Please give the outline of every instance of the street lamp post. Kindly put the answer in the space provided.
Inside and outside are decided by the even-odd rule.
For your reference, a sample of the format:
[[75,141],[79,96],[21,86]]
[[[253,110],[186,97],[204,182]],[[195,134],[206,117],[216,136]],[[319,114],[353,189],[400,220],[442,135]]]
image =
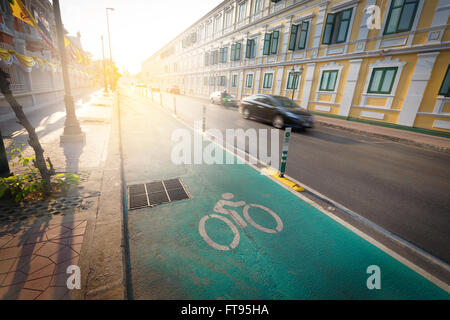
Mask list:
[[294,100],[294,96],[296,88],[298,84],[297,83],[297,77],[299,77],[301,76],[303,71],[303,67],[301,66],[298,73],[295,72],[295,66],[293,66],[291,70],[291,71],[293,75],[293,85],[292,100]]
[[60,7],[59,0],[53,0],[53,6],[57,37],[57,41],[60,55],[64,84],[65,94],[64,98],[66,109],[66,117],[63,135],[59,138],[61,142],[81,142],[85,140],[85,134],[81,130],[81,128],[75,114],[75,108],[73,98],[71,94],[70,80],[68,71],[66,51],[64,41],[64,37],[63,26],[61,18]]
[[105,93],[108,92],[107,78],[106,65],[105,59],[104,46],[103,35],[101,36],[102,46],[102,50],[103,60],[102,60],[104,75],[104,87]]
[[109,22],[109,17],[108,13],[109,11],[113,11],[116,9],[112,8],[106,8],[107,27],[108,33],[109,52],[110,54],[109,68],[110,74],[110,86],[112,91],[114,90],[113,85],[113,77],[112,73],[113,65],[113,61],[111,45],[110,29]]

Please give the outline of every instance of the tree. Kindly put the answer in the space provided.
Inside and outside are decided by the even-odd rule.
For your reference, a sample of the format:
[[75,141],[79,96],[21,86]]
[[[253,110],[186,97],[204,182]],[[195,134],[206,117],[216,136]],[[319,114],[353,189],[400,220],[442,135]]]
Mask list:
[[43,181],[44,188],[47,193],[50,193],[50,184],[51,178],[55,173],[53,166],[49,158],[45,159],[43,150],[34,128],[26,116],[21,105],[20,105],[12,94],[10,87],[10,75],[2,70],[0,68],[0,92],[3,94],[13,110],[19,123],[25,128],[29,136],[28,143],[33,148],[35,155],[34,166],[38,169]]

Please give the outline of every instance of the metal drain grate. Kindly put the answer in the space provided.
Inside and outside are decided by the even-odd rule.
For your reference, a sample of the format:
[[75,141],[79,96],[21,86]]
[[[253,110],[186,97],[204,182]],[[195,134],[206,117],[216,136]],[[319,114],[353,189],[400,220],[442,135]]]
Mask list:
[[181,200],[190,199],[191,197],[180,178],[161,181],[156,181],[144,184],[128,185],[128,196],[129,210],[137,209],[146,207],[150,207]]

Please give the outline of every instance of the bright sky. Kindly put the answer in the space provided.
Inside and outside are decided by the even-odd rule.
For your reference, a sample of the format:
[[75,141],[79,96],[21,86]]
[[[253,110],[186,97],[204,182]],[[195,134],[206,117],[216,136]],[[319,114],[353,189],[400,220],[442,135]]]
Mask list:
[[102,59],[101,35],[104,35],[105,47],[105,58],[109,57],[107,26],[105,8],[112,7],[116,11],[109,11],[110,28],[113,58],[120,70],[124,68],[134,74],[140,71],[141,63],[223,1],[224,0],[125,0],[60,0],[61,12],[63,23],[71,35],[75,35],[80,30],[83,48],[93,54],[95,59]]

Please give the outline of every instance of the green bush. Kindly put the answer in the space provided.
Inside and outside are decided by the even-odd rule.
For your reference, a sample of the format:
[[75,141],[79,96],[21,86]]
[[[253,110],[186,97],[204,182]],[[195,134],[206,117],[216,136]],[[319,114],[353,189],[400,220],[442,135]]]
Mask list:
[[[9,194],[12,196],[14,201],[18,203],[24,200],[43,200],[45,197],[44,182],[39,173],[38,169],[32,166],[36,157],[25,157],[21,148],[17,147],[13,141],[11,148],[8,152],[11,158],[11,167],[22,167],[25,173],[21,173],[5,178],[0,178],[0,198],[4,197]],[[63,192],[68,190],[71,186],[79,183],[79,179],[78,175],[71,173],[62,173],[52,177],[51,188],[53,192]]]

